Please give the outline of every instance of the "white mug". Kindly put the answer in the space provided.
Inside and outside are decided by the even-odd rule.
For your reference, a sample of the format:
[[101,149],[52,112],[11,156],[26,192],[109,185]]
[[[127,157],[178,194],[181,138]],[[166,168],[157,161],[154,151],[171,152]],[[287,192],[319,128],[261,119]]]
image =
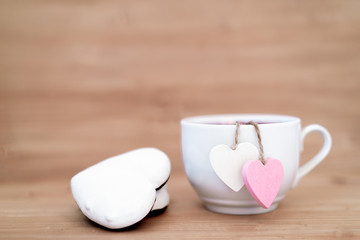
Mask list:
[[[301,130],[301,120],[296,117],[280,115],[262,114],[228,114],[226,115],[216,115],[200,116],[185,118],[181,120],[181,137],[183,161],[186,174],[188,179],[207,209],[215,212],[227,214],[255,214],[268,212],[276,209],[280,200],[284,198],[287,191],[296,186],[300,179],[308,173],[326,157],[330,150],[332,142],[330,134],[324,127],[314,124],[308,126]],[[236,125],[236,121],[245,122],[253,121],[257,123],[260,131],[265,158],[274,158],[280,160],[284,169],[284,174],[280,189],[272,205],[268,208],[262,208],[253,198],[245,186],[240,191],[236,192],[230,189],[216,174],[210,163],[209,154],[213,147],[217,145],[224,144],[231,146],[234,144]],[[323,145],[321,150],[309,161],[299,168],[300,153],[302,150],[303,142],[307,134],[314,131],[321,133],[323,140]],[[239,143],[245,142],[249,142],[259,147],[258,139],[253,126],[249,125],[241,125],[239,130],[238,137]]]

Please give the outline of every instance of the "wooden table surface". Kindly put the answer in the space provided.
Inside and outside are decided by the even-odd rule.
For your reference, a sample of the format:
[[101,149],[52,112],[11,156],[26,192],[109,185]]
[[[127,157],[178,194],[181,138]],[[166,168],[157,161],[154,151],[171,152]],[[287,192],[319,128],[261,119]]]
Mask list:
[[[281,239],[360,239],[360,36],[360,1],[164,1],[0,1],[0,239]],[[185,116],[221,113],[244,113],[248,112],[277,113],[302,117],[302,124],[318,123],[329,129],[333,138],[333,148],[327,159],[301,181],[297,188],[290,191],[274,212],[251,216],[229,216],[206,211],[185,177],[181,158],[179,120]],[[94,225],[81,214],[72,197],[69,184],[70,178],[79,171],[107,157],[145,146],[153,146],[165,151],[171,159],[173,173],[168,183],[172,202],[164,214],[150,218],[128,231],[110,231]],[[311,158],[321,146],[321,138],[314,134],[307,138],[302,163]]]

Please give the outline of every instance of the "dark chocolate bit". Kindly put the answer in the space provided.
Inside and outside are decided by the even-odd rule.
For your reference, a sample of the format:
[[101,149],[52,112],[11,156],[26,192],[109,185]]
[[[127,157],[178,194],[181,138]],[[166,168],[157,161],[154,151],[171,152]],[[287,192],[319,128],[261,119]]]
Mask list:
[[160,215],[165,212],[168,207],[169,206],[165,206],[165,207],[161,209],[153,210],[146,216],[147,218],[150,217],[148,218],[154,217]]

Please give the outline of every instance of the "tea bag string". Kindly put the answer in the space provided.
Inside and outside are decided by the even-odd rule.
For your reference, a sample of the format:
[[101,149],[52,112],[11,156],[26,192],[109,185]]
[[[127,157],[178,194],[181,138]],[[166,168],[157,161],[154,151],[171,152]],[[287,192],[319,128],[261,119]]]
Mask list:
[[238,142],[239,129],[241,124],[240,121],[236,121],[236,126],[235,137],[235,141],[232,147],[231,146],[232,150],[235,150],[237,148]]
[[[254,126],[255,130],[257,135],[259,148],[260,152],[259,160],[265,165],[266,163],[264,157],[264,153],[261,136],[259,126],[258,128],[258,124],[253,121],[248,121],[250,122],[245,123],[245,125],[250,125]],[[239,136],[239,131],[241,123],[240,121],[236,121],[235,141],[234,145],[232,147],[233,150],[235,150],[239,142],[238,138]]]

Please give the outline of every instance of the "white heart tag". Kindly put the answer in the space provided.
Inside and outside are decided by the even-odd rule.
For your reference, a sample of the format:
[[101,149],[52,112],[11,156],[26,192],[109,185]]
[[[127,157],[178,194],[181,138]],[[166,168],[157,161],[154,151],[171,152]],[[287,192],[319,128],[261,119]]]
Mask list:
[[259,157],[259,152],[256,146],[250,143],[246,142],[244,143],[238,144],[235,150],[231,149],[228,145],[221,144],[213,147],[210,153],[210,159],[211,165],[215,172],[222,181],[235,192],[239,191],[244,185],[244,182],[242,176],[242,168],[245,162],[252,160],[257,160]]

